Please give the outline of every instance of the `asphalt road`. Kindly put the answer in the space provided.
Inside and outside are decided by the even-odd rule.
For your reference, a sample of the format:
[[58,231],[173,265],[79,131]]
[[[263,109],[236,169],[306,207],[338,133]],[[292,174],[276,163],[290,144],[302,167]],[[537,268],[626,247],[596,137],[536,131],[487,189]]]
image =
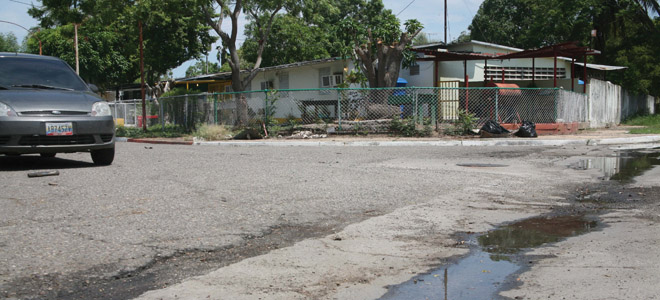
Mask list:
[[[60,154],[54,159],[43,159],[37,156],[0,157],[0,184],[2,191],[0,217],[0,298],[123,299],[137,297],[145,292],[177,284],[192,276],[205,274],[219,268],[312,238],[318,238],[342,231],[346,226],[391,213],[398,209],[427,203],[444,195],[465,195],[465,200],[476,202],[496,198],[530,202],[525,213],[515,212],[500,215],[494,222],[506,221],[538,212],[537,202],[560,198],[574,192],[576,186],[595,177],[590,173],[576,173],[561,163],[568,158],[583,155],[602,155],[611,151],[596,147],[544,148],[532,147],[211,147],[118,143],[116,161],[108,167],[94,167],[88,154]],[[60,176],[28,178],[27,173],[35,170],[59,170]],[[456,165],[469,163],[505,165],[497,168],[473,168]]]

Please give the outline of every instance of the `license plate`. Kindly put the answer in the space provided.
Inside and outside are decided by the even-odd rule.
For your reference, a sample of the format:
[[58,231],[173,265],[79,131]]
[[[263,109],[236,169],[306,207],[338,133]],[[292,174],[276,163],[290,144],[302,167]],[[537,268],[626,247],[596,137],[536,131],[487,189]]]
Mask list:
[[49,136],[68,136],[73,135],[73,129],[72,122],[68,122],[64,123],[46,123],[46,135]]

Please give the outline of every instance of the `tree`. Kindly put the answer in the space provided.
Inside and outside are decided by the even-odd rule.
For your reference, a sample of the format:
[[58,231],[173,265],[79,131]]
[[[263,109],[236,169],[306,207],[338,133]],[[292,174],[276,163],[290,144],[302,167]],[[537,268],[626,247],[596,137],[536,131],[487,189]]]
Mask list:
[[[404,55],[409,62],[414,56],[408,51],[413,40],[421,31],[423,27],[417,20],[409,20],[405,22],[405,31],[401,32],[399,20],[390,10],[385,9],[381,0],[373,0],[367,1],[357,0],[343,2],[349,4],[341,13],[343,19],[338,22],[337,34],[344,45],[349,45],[356,57],[361,70],[366,77],[371,88],[386,87],[395,87]],[[404,63],[404,67],[409,64]]]
[[12,33],[11,32],[6,34],[0,33],[0,52],[18,52],[20,49],[16,36]]
[[592,0],[553,0],[545,1],[523,0],[485,0],[480,7],[469,27],[471,39],[499,43],[504,45],[526,49],[541,47],[568,41],[587,41],[591,28],[591,21],[595,10],[598,5]]
[[[399,20],[389,10],[385,9],[381,0],[336,0],[330,1],[299,0],[286,4],[286,14],[276,15],[273,25],[273,32],[269,38],[270,42],[266,47],[263,57],[263,66],[269,66],[332,57],[353,58],[366,77],[372,76],[370,87],[386,87],[395,85],[402,59],[406,67],[415,56],[408,50],[411,42],[422,26],[416,21],[409,21],[409,31],[401,32]],[[246,34],[250,37],[241,48],[248,57],[257,57],[256,52],[259,40],[252,29],[254,22],[246,26]],[[378,41],[387,46],[381,48],[382,64],[374,66],[373,61],[378,59]],[[366,51],[360,47],[367,44],[370,37],[374,48]],[[365,67],[365,62],[372,67]],[[363,53],[362,58],[357,51]],[[385,71],[377,72],[378,68]],[[378,76],[382,77],[379,84]]]
[[[338,53],[333,52],[331,43],[327,37],[327,31],[318,26],[310,26],[304,19],[288,14],[277,14],[273,22],[271,35],[269,37],[269,42],[264,48],[262,60],[262,66],[266,67],[325,58],[330,57]],[[256,22],[247,23],[245,30],[246,40],[241,47],[245,59],[251,61],[256,61],[259,47],[258,38],[259,33],[256,29]]]
[[[33,7],[27,12],[38,20],[42,29],[38,34],[44,45],[44,52],[62,58],[71,65],[75,65],[74,40],[74,24],[80,24],[78,30],[79,58],[81,69],[81,77],[102,87],[130,82],[139,77],[139,43],[138,22],[143,21],[145,71],[147,81],[152,83],[169,70],[192,58],[199,57],[216,40],[210,34],[199,8],[202,0],[64,0],[43,0],[41,8]],[[36,51],[36,41],[31,38],[27,46],[31,52]]]
[[[658,43],[660,39],[660,29],[658,18],[652,19],[651,15],[660,13],[660,7],[657,0],[548,0],[544,1],[528,0],[485,0],[470,24],[471,38],[525,49],[536,48],[567,41],[576,41],[601,51],[601,55],[590,58],[591,61],[602,64],[620,65],[628,67],[627,70],[608,73],[608,79],[634,92],[660,95],[660,50]],[[596,29],[596,37],[591,37],[591,29]]]
[[[284,7],[284,0],[235,0],[232,2],[228,0],[215,0],[215,3],[219,6],[220,12],[217,14],[213,8],[213,3],[209,2],[202,6],[202,10],[205,16],[206,24],[212,28],[220,38],[222,42],[221,56],[223,57],[222,61],[227,63],[231,69],[232,75],[232,89],[237,92],[244,91],[258,73],[260,67],[262,62],[262,56],[270,35],[273,21],[277,13]],[[239,21],[239,17],[242,12],[246,13],[249,19],[255,23],[254,31],[255,29],[258,44],[253,67],[246,70],[247,74],[242,79],[241,74],[241,60],[237,46],[237,42]],[[238,122],[239,126],[243,126],[247,125],[248,117],[247,100],[243,97],[237,100]],[[231,26],[230,32],[226,32],[221,26],[226,18],[230,18]]]
[[212,62],[207,62],[201,59],[196,61],[196,63],[188,67],[185,73],[185,77],[192,77],[201,75],[206,74],[210,74],[217,73],[221,72],[221,66],[216,63]]

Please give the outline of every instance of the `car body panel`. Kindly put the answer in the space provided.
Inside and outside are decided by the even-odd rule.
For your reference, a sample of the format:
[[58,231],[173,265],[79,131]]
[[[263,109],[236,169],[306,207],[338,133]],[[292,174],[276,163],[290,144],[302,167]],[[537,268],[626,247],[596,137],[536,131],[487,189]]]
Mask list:
[[15,90],[0,90],[0,102],[8,105],[14,109],[17,113],[37,111],[66,111],[91,112],[91,108],[94,102],[104,101],[92,93],[73,91],[53,90],[37,89],[20,89]]
[[[112,116],[92,116],[92,108],[94,103],[106,101],[92,92],[88,87],[65,62],[53,57],[8,53],[0,53],[0,83],[3,87],[0,91],[0,103],[7,105],[13,110],[14,115],[8,115],[0,116],[0,154],[56,153],[61,152],[84,152],[115,148],[115,126]],[[46,62],[65,74],[59,78],[71,78],[73,90],[37,87],[29,87],[30,84],[44,84],[50,80],[46,78],[39,78],[33,82],[21,82],[11,77],[14,73],[8,74],[7,69],[3,70],[3,59],[11,59],[13,64],[12,72],[20,72],[20,64],[25,63],[33,68],[31,72],[35,73],[34,68],[41,62]],[[73,127],[73,135],[61,136],[46,136],[46,123],[64,123]]]

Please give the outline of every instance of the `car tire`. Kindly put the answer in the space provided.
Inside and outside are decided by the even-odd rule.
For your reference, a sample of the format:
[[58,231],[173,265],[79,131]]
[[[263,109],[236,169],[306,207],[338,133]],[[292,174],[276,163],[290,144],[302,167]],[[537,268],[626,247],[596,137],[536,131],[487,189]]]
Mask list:
[[93,161],[95,165],[109,165],[113,162],[115,153],[115,148],[113,147],[111,148],[104,149],[98,150],[92,150],[91,152],[91,156]]
[[40,153],[40,156],[43,158],[52,158],[56,156],[56,153]]

